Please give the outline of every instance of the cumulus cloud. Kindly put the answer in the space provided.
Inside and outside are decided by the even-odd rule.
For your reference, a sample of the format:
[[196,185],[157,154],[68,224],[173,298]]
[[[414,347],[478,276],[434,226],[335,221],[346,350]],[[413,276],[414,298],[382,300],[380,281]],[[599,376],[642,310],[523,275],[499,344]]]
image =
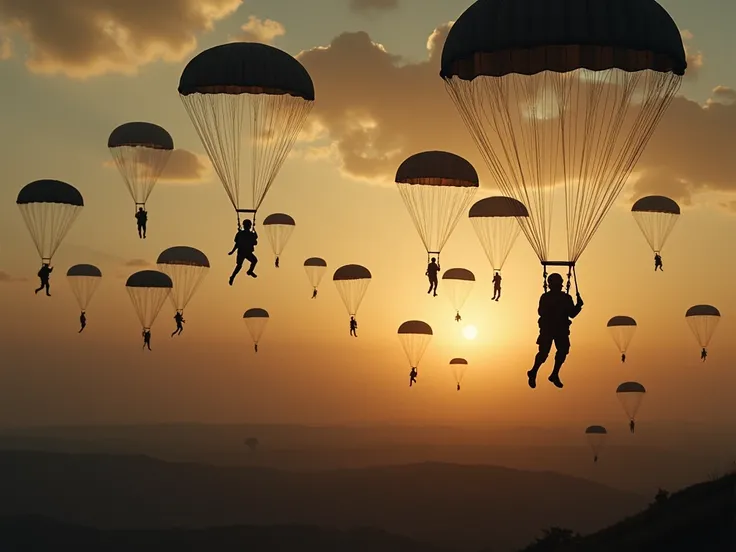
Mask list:
[[713,89],[711,96],[706,103],[709,108],[712,104],[733,105],[736,101],[736,90],[726,86],[720,85]]
[[688,66],[685,78],[691,80],[697,78],[704,64],[704,54],[694,46],[694,36],[689,30],[682,30],[681,34],[686,55],[686,59]]
[[240,35],[236,37],[237,40],[263,43],[270,44],[278,37],[285,35],[286,31],[284,26],[280,22],[269,19],[262,20],[255,16],[251,15],[247,23],[242,26]]
[[0,38],[0,60],[6,60],[10,59],[13,55],[14,51],[12,39],[8,37],[4,36]]
[[[167,163],[159,179],[159,182],[186,184],[193,184],[200,183],[205,180],[211,175],[212,169],[211,163],[206,156],[194,153],[184,149],[175,149],[171,154]],[[117,169],[115,162],[111,159],[105,161],[103,164],[106,168]]]
[[45,74],[62,74],[75,79],[110,73],[134,74],[140,66],[160,60],[172,62],[182,60],[196,49],[198,34],[211,30],[216,22],[225,18],[236,11],[243,0],[80,0],[68,1],[46,0],[0,0],[0,25],[21,36],[29,44],[30,52],[26,64],[30,71]]
[[350,0],[350,9],[355,12],[363,13],[375,10],[389,10],[397,8],[399,4],[399,0]]
[[143,268],[151,266],[151,263],[143,259],[133,259],[126,262],[125,261],[125,265],[126,267],[137,268]]
[[5,283],[10,283],[27,281],[27,278],[15,277],[5,271],[0,271],[0,284]]

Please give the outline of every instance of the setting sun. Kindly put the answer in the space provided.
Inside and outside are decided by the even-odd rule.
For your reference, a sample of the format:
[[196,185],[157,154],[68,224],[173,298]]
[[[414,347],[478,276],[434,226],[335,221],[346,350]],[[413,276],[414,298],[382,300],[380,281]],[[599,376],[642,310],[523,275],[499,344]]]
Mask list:
[[478,333],[477,328],[473,325],[468,325],[463,328],[462,332],[464,337],[469,340],[472,340],[476,338]]

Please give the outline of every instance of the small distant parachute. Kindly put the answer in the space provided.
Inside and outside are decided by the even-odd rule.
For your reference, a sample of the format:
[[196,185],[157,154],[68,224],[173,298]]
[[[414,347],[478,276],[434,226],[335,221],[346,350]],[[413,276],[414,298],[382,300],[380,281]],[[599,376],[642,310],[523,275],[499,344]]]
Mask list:
[[495,273],[501,271],[509,254],[521,231],[521,226],[517,219],[528,217],[529,213],[523,203],[513,198],[501,196],[495,196],[482,199],[477,202],[470,208],[469,217],[479,240]]
[[130,122],[121,125],[114,129],[108,139],[108,148],[135,204],[136,208],[144,207],[152,191],[169,160],[174,148],[173,140],[170,134],[163,128],[155,124],[146,122]]
[[258,345],[262,335],[269,320],[269,314],[265,309],[259,308],[251,308],[246,311],[243,316],[243,319],[248,330],[251,335],[254,342],[254,349],[257,354],[258,351]]
[[719,311],[716,307],[709,305],[697,305],[688,309],[685,315],[690,328],[699,344],[702,348],[701,358],[705,361],[707,354],[707,349],[717,326],[720,321],[721,315]]
[[456,312],[455,320],[459,322],[461,320],[460,311],[463,307],[472,289],[475,282],[475,276],[471,271],[463,268],[450,268],[442,275],[443,284],[446,288],[452,305]]
[[101,281],[102,275],[100,269],[93,265],[89,264],[78,264],[69,268],[66,275],[71,288],[76,298],[81,311],[85,312]]
[[288,242],[295,228],[295,220],[290,216],[283,213],[275,213],[267,216],[262,223],[274,254],[276,257],[275,266],[279,268],[279,258]]
[[407,358],[410,364],[411,368],[416,369],[424,354],[433,334],[432,329],[427,323],[422,321],[413,320],[402,323],[398,329],[398,336]]
[[371,281],[372,275],[368,269],[360,265],[351,264],[340,267],[336,270],[333,276],[333,280],[350,316],[355,317],[369,285]]
[[126,283],[126,287],[137,315],[144,331],[150,330],[164,303],[172,291],[173,283],[170,277],[163,272],[152,270],[144,270],[131,274]]
[[404,161],[398,169],[395,180],[402,198],[426,249],[429,258],[435,255],[439,261],[440,254],[460,218],[477,191],[479,184],[477,172],[471,164],[461,157],[451,153],[440,151],[428,151],[413,155]]
[[81,211],[84,205],[83,197],[75,187],[65,182],[47,179],[34,181],[23,187],[19,193],[16,201],[43,264],[48,264]]
[[316,297],[317,289],[322,279],[327,268],[327,264],[324,259],[317,257],[313,257],[307,259],[304,263],[305,272],[310,283],[314,290],[313,297]]
[[259,445],[260,444],[258,439],[254,437],[250,437],[250,438],[245,439],[244,443],[246,447],[248,447],[251,453],[255,453]]
[[636,416],[641,405],[644,396],[646,392],[644,386],[637,382],[624,382],[618,386],[616,392],[617,396],[623,407],[626,414],[631,422],[635,421]]
[[626,354],[628,348],[637,328],[637,323],[632,317],[626,316],[614,316],[608,321],[607,326],[617,347],[622,356],[622,362],[625,362]]
[[663,196],[647,196],[636,201],[631,210],[635,220],[654,253],[659,255],[680,216],[680,206],[673,200]]
[[454,358],[450,360],[449,364],[452,370],[457,386],[457,391],[460,391],[460,387],[466,371],[468,366],[467,360],[463,358]]
[[607,439],[607,431],[605,427],[598,425],[594,425],[586,428],[585,432],[588,443],[594,455],[594,462],[598,462],[598,457]]
[[174,286],[170,297],[176,311],[183,314],[184,310],[209,271],[211,265],[206,255],[198,249],[186,246],[175,246],[162,251],[157,260],[158,269],[170,276]]

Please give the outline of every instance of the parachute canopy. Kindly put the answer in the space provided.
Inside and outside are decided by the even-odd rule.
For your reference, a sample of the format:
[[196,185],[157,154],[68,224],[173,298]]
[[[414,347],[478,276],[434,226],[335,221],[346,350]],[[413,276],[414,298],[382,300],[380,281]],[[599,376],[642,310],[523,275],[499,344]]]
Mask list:
[[265,309],[259,308],[251,308],[244,312],[243,319],[255,345],[257,346],[268,322],[270,318],[268,313]]
[[402,323],[398,329],[398,336],[411,367],[416,369],[431,339],[433,334],[432,329],[426,322],[415,320]]
[[73,186],[59,180],[35,180],[23,187],[18,194],[16,202],[37,249],[43,263],[49,263],[51,259],[84,206],[82,194]]
[[144,330],[150,330],[164,303],[171,292],[173,285],[171,278],[165,273],[153,270],[144,270],[131,274],[126,283],[126,288]]
[[637,324],[633,318],[628,316],[614,316],[608,321],[607,325],[614,341],[621,353],[625,354],[636,330]]
[[585,433],[589,435],[603,435],[607,434],[607,430],[602,426],[596,425],[594,426],[590,426],[586,429]]
[[[239,221],[241,213],[256,213],[288,155],[313,105],[315,97],[312,80],[305,68],[292,56],[272,46],[250,42],[233,42],[213,47],[198,54],[187,65],[181,75],[178,90],[182,101],[235,210]],[[243,163],[247,168],[241,175],[241,153],[245,148],[249,153],[249,163]]]
[[637,382],[624,382],[617,387],[616,394],[630,420],[635,420],[636,415],[641,405],[641,403],[646,392],[644,386]]
[[607,431],[605,427],[598,425],[594,425],[586,428],[585,432],[588,443],[595,457],[597,458],[604,444],[607,437]]
[[457,385],[461,384],[468,366],[467,360],[463,358],[454,358],[450,360],[449,364],[452,370]]
[[477,173],[471,164],[463,158],[451,153],[440,151],[428,151],[413,155],[404,161],[398,169],[395,180],[402,198],[428,253],[439,254],[453,231],[459,219],[478,189],[479,181]]
[[500,271],[504,264],[521,231],[521,227],[516,219],[520,217],[528,217],[529,213],[523,203],[511,197],[496,196],[485,198],[475,202],[468,213],[476,235],[494,271]]
[[521,201],[529,210],[528,218],[519,218],[524,233],[542,262],[549,261],[554,187],[563,184],[565,192],[567,235],[567,262],[574,262],[580,257],[627,180],[659,120],[679,88],[687,63],[679,29],[667,12],[653,0],[477,0],[457,19],[449,33],[442,52],[440,75],[502,193]]
[[202,251],[188,246],[175,246],[162,251],[157,260],[158,269],[170,276],[174,286],[170,297],[175,309],[182,313],[209,271],[210,265],[208,258]]
[[155,124],[146,122],[130,122],[118,126],[110,135],[108,139],[108,147],[112,156],[134,202],[138,205],[144,205],[168,162],[174,147],[173,139],[165,129]]
[[462,309],[470,293],[475,282],[475,276],[471,271],[463,268],[450,268],[442,276],[443,284],[446,288],[452,305],[457,313]]
[[333,280],[346,307],[350,316],[355,316],[370,283],[372,276],[369,270],[361,265],[350,264],[341,267],[336,270],[333,276]]
[[89,264],[78,264],[69,268],[66,275],[71,288],[77,300],[79,306],[82,311],[86,310],[100,283],[102,276],[101,270],[96,266]]
[[293,218],[287,214],[281,213],[276,213],[268,215],[264,220],[262,224],[265,230],[274,254],[278,258],[282,253],[295,228],[295,222]]
[[650,246],[655,253],[660,253],[680,216],[680,206],[673,200],[663,196],[647,196],[636,201],[631,210],[634,218]]
[[719,310],[715,307],[710,305],[697,305],[688,309],[685,315],[688,323],[699,344],[703,348],[707,348],[710,342],[721,317]]
[[306,274],[311,286],[315,289],[318,287],[323,277],[327,267],[327,263],[324,259],[316,257],[305,259],[304,266]]

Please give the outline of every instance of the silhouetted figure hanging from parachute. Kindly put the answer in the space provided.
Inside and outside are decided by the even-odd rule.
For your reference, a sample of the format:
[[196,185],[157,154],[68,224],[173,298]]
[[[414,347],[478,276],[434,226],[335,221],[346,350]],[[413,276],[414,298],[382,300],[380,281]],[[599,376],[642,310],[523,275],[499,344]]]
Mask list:
[[138,233],[140,239],[145,239],[146,237],[148,214],[144,207],[139,207],[135,215],[137,223],[137,227]]
[[180,335],[183,331],[183,323],[187,322],[183,318],[183,313],[177,311],[175,315],[174,314],[174,318],[176,325],[176,331],[172,332],[171,337],[175,335]]
[[250,262],[250,266],[246,274],[257,279],[254,269],[258,261],[254,253],[254,249],[258,242],[258,236],[255,230],[251,230],[252,223],[249,219],[242,222],[242,228],[238,230],[234,239],[234,245],[228,255],[233,255],[237,250],[236,265],[229,279],[229,285],[232,286],[235,278],[242,268],[243,263],[246,259]]
[[77,332],[80,333],[86,328],[87,322],[86,314],[83,310],[80,315],[80,330]]
[[398,337],[400,341],[410,365],[410,388],[416,381],[418,370],[418,365],[421,360],[432,337],[433,333],[432,329],[427,323],[422,321],[413,320],[402,323],[398,329]]
[[39,270],[37,274],[40,280],[40,287],[34,290],[36,294],[45,288],[47,296],[50,296],[50,276],[53,271],[53,267],[46,263],[44,263]]
[[624,382],[618,386],[616,392],[617,396],[623,407],[626,414],[629,419],[629,430],[633,435],[635,432],[635,419],[646,392],[644,386],[637,382]]
[[170,277],[163,272],[152,270],[145,270],[131,274],[126,283],[126,288],[142,327],[142,335],[144,339],[144,346],[150,350],[151,328],[163,305],[172,291],[173,283]]
[[358,325],[356,320],[355,320],[354,316],[351,316],[350,321],[349,328],[350,326],[350,335],[357,338],[357,329]]
[[87,264],[78,264],[69,268],[67,272],[67,279],[76,298],[81,311],[80,318],[80,329],[78,333],[81,333],[87,325],[86,310],[101,281],[102,275],[100,269],[93,265]]
[[356,320],[357,312],[364,297],[372,278],[370,271],[364,266],[354,264],[350,264],[338,268],[333,275],[333,280],[347,310],[350,317],[350,335],[357,338],[357,322]]
[[151,333],[150,329],[145,329],[142,331],[143,341],[143,350],[147,347],[150,352],[151,350]]
[[275,256],[275,267],[279,268],[280,257],[290,238],[295,228],[295,220],[290,216],[283,213],[275,213],[267,216],[262,223],[265,232]]
[[458,322],[462,320],[460,313],[475,283],[475,276],[471,271],[463,268],[450,268],[442,275],[443,285],[447,290],[450,301],[453,308],[456,312],[455,321]]
[[317,298],[318,292],[318,287],[322,279],[327,268],[327,264],[324,259],[317,257],[312,257],[305,260],[304,267],[310,284],[313,288],[311,299]]
[[719,311],[716,307],[709,305],[696,305],[687,310],[685,317],[691,330],[701,348],[701,361],[706,362],[708,354],[707,349],[720,321],[721,316]]
[[632,317],[626,316],[614,316],[608,321],[607,326],[612,337],[621,355],[621,361],[623,364],[626,360],[626,353],[637,328],[637,323]]
[[468,366],[467,360],[463,358],[452,358],[449,363],[452,370],[454,379],[456,383],[456,390],[459,391],[461,390],[461,384]]
[[661,252],[667,240],[680,216],[680,207],[674,200],[663,196],[646,196],[638,200],[633,204],[631,212],[642,233],[650,246],[654,255],[654,270],[664,271]]
[[168,275],[174,284],[170,297],[176,313],[174,317],[177,327],[172,336],[181,334],[183,330],[182,325],[185,321],[182,314],[210,270],[210,264],[207,256],[201,251],[195,248],[187,246],[174,246],[163,251],[157,258],[157,266],[160,271]]
[[495,272],[493,279],[494,289],[494,294],[492,299],[498,302],[501,296],[501,286],[502,278],[499,272]]
[[427,293],[429,294],[433,293],[433,296],[437,297],[438,278],[438,274],[440,270],[440,267],[435,257],[432,257],[429,263],[425,272],[425,276],[427,276],[429,281],[429,288]]
[[270,319],[270,315],[265,309],[259,308],[251,308],[244,313],[243,318],[245,324],[254,342],[254,351],[258,354],[258,346],[263,333],[267,324]]
[[597,463],[600,452],[604,445],[607,437],[607,431],[605,427],[597,425],[589,426],[585,431],[586,437],[590,447],[594,455],[594,463]]

